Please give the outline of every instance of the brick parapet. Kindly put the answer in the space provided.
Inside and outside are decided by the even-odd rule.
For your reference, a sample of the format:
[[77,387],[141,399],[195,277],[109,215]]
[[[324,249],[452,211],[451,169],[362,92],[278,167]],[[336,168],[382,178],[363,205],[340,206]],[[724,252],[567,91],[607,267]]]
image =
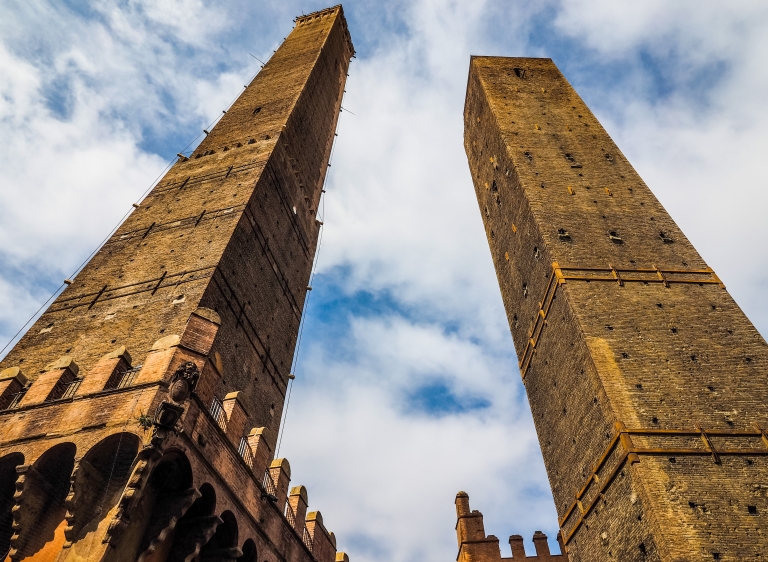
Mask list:
[[457,562],[500,562],[504,560],[520,560],[550,562],[568,562],[568,555],[558,535],[558,541],[560,545],[562,555],[551,555],[546,535],[540,531],[535,532],[533,540],[536,556],[526,556],[522,537],[518,535],[510,535],[509,542],[512,554],[512,558],[502,558],[499,546],[499,539],[493,535],[486,536],[484,526],[482,513],[476,510],[469,510],[469,496],[464,492],[459,492],[455,500],[457,516],[456,528],[458,547]]

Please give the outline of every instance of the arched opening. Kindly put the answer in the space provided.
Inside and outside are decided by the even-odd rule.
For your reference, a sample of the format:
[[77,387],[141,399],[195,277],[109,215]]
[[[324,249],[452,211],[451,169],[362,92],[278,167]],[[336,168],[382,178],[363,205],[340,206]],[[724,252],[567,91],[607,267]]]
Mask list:
[[16,468],[24,462],[24,456],[20,453],[13,453],[0,458],[0,560],[5,560],[10,547],[10,540],[13,533],[12,523],[13,524],[12,510],[14,503],[15,484],[18,476]]
[[234,515],[231,511],[225,511],[220,516],[222,522],[217,526],[214,535],[206,545],[201,549],[199,558],[200,562],[208,562],[233,561],[242,555],[242,551],[237,547],[238,539],[238,527],[236,519]]
[[199,487],[200,496],[178,522],[174,530],[173,539],[166,562],[182,562],[199,553],[201,549],[213,536],[217,527],[223,521],[215,514],[216,500],[216,493],[210,484],[206,483]]
[[[179,520],[190,507],[200,493],[192,487],[192,471],[188,460],[182,451],[167,451],[154,467],[145,485],[140,493],[141,497],[130,516],[130,522],[118,546],[110,552],[108,559],[118,562],[133,562],[137,560],[163,560],[167,553],[162,545],[169,545],[169,535],[173,522]],[[158,553],[158,548],[164,552]]]
[[75,477],[73,501],[68,507],[70,514],[65,534],[67,543],[72,549],[65,559],[69,558],[77,559],[85,552],[90,552],[95,544],[100,542],[111,520],[118,501],[131,472],[132,466],[140,445],[139,437],[131,433],[119,433],[105,438],[90,449],[79,463]]
[[14,546],[16,551],[13,555],[13,560],[35,560],[35,562],[47,562],[55,559],[65,541],[64,533],[66,508],[64,503],[70,488],[70,479],[74,467],[76,447],[73,443],[64,443],[55,446],[44,453],[33,465],[24,471],[25,479],[19,503],[18,517],[20,524]]
[[237,562],[257,562],[257,551],[255,543],[252,539],[247,539],[243,545],[242,550],[242,555],[237,558]]

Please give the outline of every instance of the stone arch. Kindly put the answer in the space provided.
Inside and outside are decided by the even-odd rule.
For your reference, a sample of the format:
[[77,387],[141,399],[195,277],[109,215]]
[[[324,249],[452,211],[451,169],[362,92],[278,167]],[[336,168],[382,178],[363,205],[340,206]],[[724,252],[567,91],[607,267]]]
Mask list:
[[225,511],[220,515],[221,523],[216,527],[216,531],[208,543],[201,549],[199,558],[201,562],[218,562],[222,561],[233,562],[242,555],[242,551],[237,547],[238,541],[238,526],[236,516],[230,511]]
[[0,560],[5,560],[10,548],[10,541],[13,534],[13,530],[12,526],[13,522],[12,509],[15,503],[14,496],[18,474],[16,470],[18,466],[24,464],[24,454],[16,452],[0,457]]
[[78,551],[90,552],[95,544],[100,543],[112,517],[118,501],[131,472],[132,467],[141,443],[140,437],[132,433],[122,432],[108,436],[93,446],[77,464],[72,480],[72,485],[67,501],[67,527],[65,531],[66,542],[64,546],[73,548],[61,561],[71,557],[78,559]]
[[[209,483],[205,483],[199,487],[200,495],[189,509],[177,523],[174,529],[173,536],[166,562],[182,562],[195,557],[214,534],[217,527],[223,521],[215,515],[216,501],[216,494],[214,488]],[[158,556],[158,560],[163,558]]]
[[107,558],[111,562],[133,562],[137,560],[163,560],[163,556],[155,551],[170,543],[170,537],[177,521],[181,519],[201,493],[192,487],[193,478],[191,466],[184,452],[179,450],[172,449],[165,452],[152,468],[145,485],[141,489],[139,498],[131,513],[129,522],[120,542]]
[[242,547],[242,555],[237,558],[237,562],[257,562],[257,549],[255,543],[252,539],[247,539],[244,543]]
[[11,539],[10,559],[14,562],[26,559],[46,560],[53,559],[65,542],[64,534],[66,509],[65,503],[70,487],[70,480],[75,464],[76,445],[70,442],[55,445],[49,449],[32,465],[22,465],[18,467],[19,479],[17,483],[16,509],[14,514],[15,532]]

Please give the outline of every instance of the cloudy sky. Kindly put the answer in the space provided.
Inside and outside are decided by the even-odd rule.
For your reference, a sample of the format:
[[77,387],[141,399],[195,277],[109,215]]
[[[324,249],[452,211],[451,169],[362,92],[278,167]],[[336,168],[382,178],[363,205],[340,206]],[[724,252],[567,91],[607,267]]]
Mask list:
[[[470,54],[552,57],[763,334],[768,331],[768,253],[763,215],[768,207],[768,4],[760,1],[656,0],[438,0],[384,1],[362,0],[344,4],[357,55],[352,64],[323,211],[325,228],[280,454],[291,459],[295,483],[308,485],[311,509],[318,509],[353,561],[450,561],[456,555],[453,497],[462,488],[485,515],[486,532],[501,537],[503,556],[509,556],[506,536],[542,530],[554,538],[556,518],[462,147],[462,110]],[[74,1],[0,0],[0,269],[0,348],[94,249],[174,157],[229,104],[260,66],[251,54],[265,60],[291,30],[293,17],[327,6],[315,1],[100,0]]]

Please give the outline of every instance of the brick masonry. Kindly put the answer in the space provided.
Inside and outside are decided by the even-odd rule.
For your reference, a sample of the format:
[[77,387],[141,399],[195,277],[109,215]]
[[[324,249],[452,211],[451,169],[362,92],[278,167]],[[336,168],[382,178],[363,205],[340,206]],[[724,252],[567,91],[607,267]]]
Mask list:
[[286,507],[290,471],[274,476],[267,470],[273,455],[320,225],[316,218],[353,48],[341,5],[297,18],[291,34],[188,159],[181,157],[80,273],[0,363],[0,511],[0,556],[10,549],[10,560],[183,560],[188,555],[200,560],[335,560],[335,540],[316,511],[307,525]]
[[765,530],[768,514],[768,425],[766,373],[767,344],[550,59],[472,57],[465,106],[465,147],[484,224],[569,557],[572,561],[637,560],[687,561],[756,559],[768,552]]

